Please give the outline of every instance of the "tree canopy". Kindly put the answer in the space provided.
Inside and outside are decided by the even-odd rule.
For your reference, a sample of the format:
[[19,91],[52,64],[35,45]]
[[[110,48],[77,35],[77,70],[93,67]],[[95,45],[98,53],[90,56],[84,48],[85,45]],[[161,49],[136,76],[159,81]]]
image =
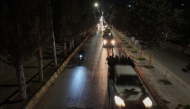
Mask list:
[[58,39],[62,39],[63,40],[64,38],[72,35],[73,36],[77,36],[75,35],[80,34],[80,32],[85,30],[95,24],[93,13],[93,9],[91,5],[93,3],[87,0],[71,0],[73,1],[67,0],[52,0],[53,14],[53,20],[55,33],[55,37]]
[[[132,0],[130,1],[131,7],[128,7],[128,4],[116,6],[116,8],[113,8],[112,14],[111,21],[114,26],[121,31],[126,31],[132,35],[134,37],[140,41],[146,41],[146,43],[144,43],[145,48],[150,49],[155,49],[159,47],[160,47],[160,43],[164,41],[168,38],[173,36],[174,35],[170,33],[173,33],[175,28],[172,28],[174,24],[179,24],[182,20],[182,18],[180,18],[181,14],[181,11],[172,8],[172,4],[166,0],[153,0],[155,1],[149,0]],[[167,36],[166,38],[166,34],[168,34]]]

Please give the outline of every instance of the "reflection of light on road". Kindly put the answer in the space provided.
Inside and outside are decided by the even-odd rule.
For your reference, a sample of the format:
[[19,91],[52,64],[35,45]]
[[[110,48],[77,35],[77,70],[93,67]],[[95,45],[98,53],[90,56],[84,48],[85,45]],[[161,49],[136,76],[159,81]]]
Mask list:
[[105,59],[105,65],[107,62],[106,58],[108,57],[107,50],[108,49],[104,48],[102,50],[102,57],[103,55],[102,59]]
[[112,55],[112,48],[104,48],[102,49],[102,53],[105,57],[106,55],[106,59],[107,57]]
[[77,97],[79,93],[83,90],[85,89],[83,89],[84,87],[83,86],[85,85],[86,77],[87,77],[86,74],[87,72],[85,67],[78,67],[74,69],[75,71],[73,72],[76,72],[72,75],[71,79],[72,77],[71,81],[72,80],[70,87],[70,92],[71,96],[76,97]]
[[114,49],[110,48],[106,48],[107,52],[108,57],[109,56],[112,56],[112,50]]
[[96,31],[96,35],[98,35],[99,28],[98,26],[98,31]]

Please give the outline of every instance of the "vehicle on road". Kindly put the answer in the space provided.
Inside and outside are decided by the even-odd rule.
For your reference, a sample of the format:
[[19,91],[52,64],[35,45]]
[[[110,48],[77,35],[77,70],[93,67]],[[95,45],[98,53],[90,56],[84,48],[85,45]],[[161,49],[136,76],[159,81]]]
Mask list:
[[108,85],[109,97],[110,109],[150,109],[152,106],[152,102],[148,94],[143,86],[142,82],[137,73],[132,66],[128,65],[115,65],[114,68],[108,70]]
[[105,22],[103,24],[104,29],[105,28],[107,27],[107,26]]
[[85,52],[83,48],[81,48],[78,53],[78,56],[79,64],[83,63],[81,62],[84,61],[84,56]]
[[111,31],[110,33],[104,33],[102,37],[103,37],[103,47],[112,47],[113,48],[115,44],[115,40],[112,34],[111,35]]
[[104,33],[104,34],[108,34],[112,32],[111,31],[109,28],[105,27],[103,28],[105,28]]
[[84,55],[82,54],[78,54],[79,65],[83,63],[81,62],[84,61]]

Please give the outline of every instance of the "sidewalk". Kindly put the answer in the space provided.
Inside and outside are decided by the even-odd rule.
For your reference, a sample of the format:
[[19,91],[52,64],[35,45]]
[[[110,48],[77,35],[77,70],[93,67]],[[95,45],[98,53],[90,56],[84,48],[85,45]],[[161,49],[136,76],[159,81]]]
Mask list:
[[[127,48],[127,46],[129,46],[124,39],[122,39],[119,35],[116,30],[112,29],[112,33],[117,40],[118,40],[121,45],[123,49],[126,53],[128,55],[135,61],[136,67],[140,76],[152,95],[160,106],[164,109],[183,109],[183,106],[186,105],[190,105],[190,95],[189,97],[190,92],[190,88],[183,84],[182,83],[184,82],[179,81],[179,79],[171,73],[166,70],[164,67],[153,60],[152,65],[156,68],[150,69],[148,69],[143,66],[148,65],[149,60],[149,56],[144,55],[143,57],[147,60],[141,60],[141,61],[136,58],[138,58],[140,54],[140,50],[139,49],[135,49],[139,52],[135,53],[133,53],[130,51],[134,49],[132,48]],[[163,82],[159,82],[160,79],[164,79],[165,75],[166,77],[165,79],[169,80],[172,84],[173,85],[164,85]],[[132,43],[131,46],[133,46]],[[170,63],[173,64],[175,63]],[[167,71],[167,75],[166,74]]]

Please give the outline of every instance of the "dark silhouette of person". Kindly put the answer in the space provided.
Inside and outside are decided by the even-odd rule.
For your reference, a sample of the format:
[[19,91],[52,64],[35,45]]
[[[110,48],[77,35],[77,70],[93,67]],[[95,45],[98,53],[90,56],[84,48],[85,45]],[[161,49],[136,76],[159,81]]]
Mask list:
[[122,57],[120,59],[122,65],[126,64],[125,63],[124,60],[125,62],[124,55],[122,55]]

